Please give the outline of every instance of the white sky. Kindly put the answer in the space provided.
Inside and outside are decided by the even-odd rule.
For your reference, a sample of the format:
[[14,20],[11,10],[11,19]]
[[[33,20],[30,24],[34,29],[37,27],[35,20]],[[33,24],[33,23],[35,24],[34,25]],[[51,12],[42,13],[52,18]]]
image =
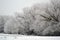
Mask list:
[[43,2],[44,3],[50,1],[48,0],[0,0],[0,15],[13,15],[15,11],[16,12],[20,12],[22,9],[22,8],[31,6],[36,3],[40,3]]

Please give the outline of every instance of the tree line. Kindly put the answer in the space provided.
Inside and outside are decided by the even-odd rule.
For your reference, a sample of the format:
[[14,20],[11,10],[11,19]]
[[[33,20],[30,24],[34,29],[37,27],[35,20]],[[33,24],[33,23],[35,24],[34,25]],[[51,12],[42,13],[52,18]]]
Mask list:
[[29,35],[35,35],[42,36],[40,35],[45,36],[43,35],[50,36],[59,36],[60,34],[59,35],[60,31],[60,0],[50,0],[50,2],[49,3],[37,4],[33,5],[32,7],[28,7],[24,8],[23,9],[23,15],[21,15],[22,13],[15,13],[15,17],[5,17],[1,16],[3,17],[0,16],[0,20],[1,18],[0,23],[0,32],[3,32],[9,34],[16,34]]

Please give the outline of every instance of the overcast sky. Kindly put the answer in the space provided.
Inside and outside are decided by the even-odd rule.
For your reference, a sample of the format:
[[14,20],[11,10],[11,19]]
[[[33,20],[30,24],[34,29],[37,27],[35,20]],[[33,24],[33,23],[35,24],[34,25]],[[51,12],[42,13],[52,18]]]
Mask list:
[[44,3],[50,1],[48,0],[0,0],[0,15],[13,15],[15,13],[13,12],[18,12],[22,11],[22,8],[31,6],[36,3],[40,3],[43,2]]

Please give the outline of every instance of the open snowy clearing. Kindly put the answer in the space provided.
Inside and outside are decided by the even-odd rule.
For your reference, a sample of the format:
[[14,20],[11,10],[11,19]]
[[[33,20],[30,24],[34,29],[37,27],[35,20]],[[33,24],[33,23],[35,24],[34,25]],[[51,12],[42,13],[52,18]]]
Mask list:
[[56,37],[48,36],[50,37],[46,36],[28,36],[15,34],[0,34],[0,40],[60,40],[60,37]]

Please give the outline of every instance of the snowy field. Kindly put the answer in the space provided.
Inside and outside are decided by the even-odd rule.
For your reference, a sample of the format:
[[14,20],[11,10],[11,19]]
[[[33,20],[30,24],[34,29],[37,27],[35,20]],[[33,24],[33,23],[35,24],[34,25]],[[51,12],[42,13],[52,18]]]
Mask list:
[[50,37],[46,36],[27,36],[15,34],[0,34],[0,40],[60,40],[60,37],[54,37],[48,36]]

